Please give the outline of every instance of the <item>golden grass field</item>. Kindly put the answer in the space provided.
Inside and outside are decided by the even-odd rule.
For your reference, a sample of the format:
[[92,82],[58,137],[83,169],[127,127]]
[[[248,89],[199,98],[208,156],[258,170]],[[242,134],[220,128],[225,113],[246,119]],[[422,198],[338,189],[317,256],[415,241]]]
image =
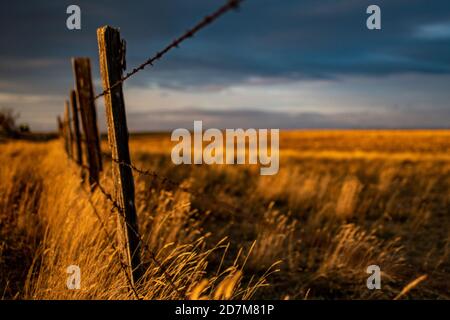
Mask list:
[[[260,176],[258,166],[234,165],[223,166],[191,165],[174,166],[170,160],[171,142],[167,133],[131,136],[130,143],[132,159],[136,166],[153,170],[195,192],[191,193],[173,188],[152,177],[135,175],[136,199],[140,230],[148,247],[156,254],[178,291],[169,282],[159,266],[144,252],[145,276],[136,289],[141,299],[205,298],[214,299],[450,299],[450,131],[431,131],[284,131],[280,138],[281,157],[279,174],[272,176]],[[0,298],[12,299],[132,299],[113,240],[102,231],[101,222],[115,240],[116,213],[111,211],[111,205],[98,190],[92,196],[81,186],[79,170],[65,155],[61,140],[46,142],[7,141],[0,144]],[[379,265],[382,271],[381,290],[368,290],[366,267],[373,264]],[[77,264],[81,269],[81,290],[66,289],[66,267]],[[112,189],[110,165],[107,158],[101,180],[108,189]],[[102,150],[108,150],[104,140]]]

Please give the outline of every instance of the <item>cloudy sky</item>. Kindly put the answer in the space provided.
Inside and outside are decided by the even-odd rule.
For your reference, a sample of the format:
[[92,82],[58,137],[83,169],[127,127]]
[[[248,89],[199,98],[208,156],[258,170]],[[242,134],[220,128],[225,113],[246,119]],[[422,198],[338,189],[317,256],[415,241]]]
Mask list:
[[[247,0],[238,12],[231,12],[168,55],[154,66],[141,72],[125,83],[124,90],[130,131],[165,130],[181,127],[191,128],[194,120],[203,120],[204,126],[223,128],[251,127],[268,128],[450,128],[450,0],[370,0]],[[12,108],[21,113],[21,121],[29,123],[34,130],[55,130],[56,115],[62,113],[64,101],[73,85],[70,57],[88,55],[92,60],[96,91],[100,92],[96,29],[106,24],[120,28],[122,36],[127,42],[127,68],[140,64],[226,0],[196,0],[96,1],[17,0],[3,5],[0,14],[1,45],[0,50],[0,108]],[[66,8],[71,4],[80,5],[82,15],[82,30],[72,32],[66,28]],[[366,28],[366,9],[371,3],[381,6],[382,30],[371,31]],[[104,121],[104,110],[101,100],[97,105],[102,129]]]

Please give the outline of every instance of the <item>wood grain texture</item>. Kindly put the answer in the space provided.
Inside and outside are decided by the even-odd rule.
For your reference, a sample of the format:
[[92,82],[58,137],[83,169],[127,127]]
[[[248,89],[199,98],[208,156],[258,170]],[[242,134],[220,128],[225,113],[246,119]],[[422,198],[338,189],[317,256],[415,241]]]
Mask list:
[[[104,95],[108,129],[108,138],[113,158],[112,167],[115,194],[116,200],[123,211],[119,218],[119,226],[122,230],[119,233],[127,261],[131,268],[132,281],[136,283],[142,276],[140,257],[141,252],[137,218],[135,204],[135,192],[134,181],[131,169],[129,165],[131,165],[128,141],[129,140],[122,85],[118,85]],[[106,90],[122,78],[122,68],[123,58],[122,43],[119,30],[106,26],[97,30],[99,50],[101,75],[104,89]]]
[[74,158],[76,162],[80,165],[84,164],[83,163],[82,151],[81,136],[80,128],[79,123],[79,113],[77,103],[76,92],[75,90],[71,90],[70,95],[70,101],[72,113],[73,134],[74,146],[74,153],[75,157]]
[[65,144],[66,152],[69,158],[73,158],[73,141],[71,125],[71,121],[70,110],[68,101],[66,101],[65,104],[64,122],[64,126]]
[[91,67],[89,58],[73,58],[72,62],[75,79],[75,84],[77,96],[76,100],[80,111],[84,134],[84,138],[86,145],[86,149],[89,172],[89,182],[93,188],[98,181],[100,173],[102,169],[102,160],[101,155],[99,134],[97,122],[97,115],[95,106],[91,72]]

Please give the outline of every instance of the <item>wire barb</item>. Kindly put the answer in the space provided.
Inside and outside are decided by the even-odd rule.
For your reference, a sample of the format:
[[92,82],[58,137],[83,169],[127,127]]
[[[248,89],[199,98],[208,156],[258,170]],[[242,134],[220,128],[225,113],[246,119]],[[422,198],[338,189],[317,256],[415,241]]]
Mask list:
[[109,93],[113,89],[120,85],[128,79],[149,65],[152,66],[155,61],[159,60],[166,54],[174,48],[178,48],[181,43],[186,40],[193,37],[199,31],[209,25],[220,17],[226,13],[231,10],[236,10],[239,6],[244,0],[228,0],[228,2],[211,14],[205,17],[197,24],[182,35],[174,40],[162,50],[158,52],[154,56],[149,58],[143,63],[135,68],[124,76],[118,81],[108,88],[93,98],[95,100]]
[[[195,34],[215,21],[230,10],[236,10],[244,0],[228,0],[226,3],[211,14],[206,16],[198,23],[179,37],[173,40],[171,43],[128,73],[115,83],[93,98],[95,100],[111,92],[111,90],[119,86],[128,79],[148,66],[153,66],[155,62],[161,59],[170,51],[175,48],[179,48],[181,43],[186,40],[195,36]],[[126,221],[124,211],[120,205],[108,191],[101,185],[99,180],[97,179],[92,183],[100,192],[112,205],[111,212],[117,211],[132,232],[136,234],[142,247],[149,255],[151,259],[161,271],[170,286],[174,291],[179,299],[184,298],[180,290],[171,277],[168,271],[162,263],[158,261],[157,256],[149,247],[140,234]],[[180,184],[160,175],[153,171],[140,169],[130,163],[120,162],[107,153],[101,153],[116,163],[130,167],[133,171],[146,176],[150,176],[161,181],[164,184],[170,185],[171,187],[191,194],[200,197],[204,197],[204,194],[184,187]],[[93,210],[100,224],[101,228],[105,233],[108,240],[114,251],[121,253],[115,245],[111,235],[108,231],[91,197],[91,195],[81,184],[81,188]],[[124,272],[132,292],[137,299],[141,299],[126,269],[130,267],[121,260],[120,265]],[[122,70],[126,70],[126,43],[123,41],[120,49]],[[69,160],[73,161],[79,166],[82,171],[88,171],[89,167],[85,165],[77,163],[69,156]],[[223,202],[222,204],[232,209],[236,212],[240,212],[242,210],[227,203]],[[62,125],[66,124],[69,125],[73,120],[70,118],[61,122]],[[80,137],[83,142],[88,140],[84,137]],[[216,203],[222,203],[216,199]]]
[[[141,235],[129,224],[125,218],[125,214],[123,208],[119,204],[113,197],[112,194],[107,191],[98,180],[94,181],[95,185],[102,194],[112,205],[111,212],[117,211],[120,217],[124,219],[124,223],[128,226],[133,233],[138,236],[140,244],[141,244],[143,249],[149,254],[150,258],[162,272],[162,273],[168,282],[170,286],[176,294],[179,300],[184,298],[180,293],[180,289],[176,285],[172,279],[169,273],[162,263],[158,261],[157,256],[144,241]],[[80,188],[88,195],[87,198],[96,216],[99,221],[101,226],[114,250],[120,253],[113,243],[112,238],[109,233],[90,197],[88,192],[82,187]],[[138,300],[141,300],[127,272],[125,272],[127,279],[127,281],[132,291]],[[83,170],[88,170],[89,168],[84,165],[78,166]],[[121,260],[121,267],[125,266],[130,267]],[[74,161],[70,157],[69,160]],[[75,162],[75,164],[79,164]]]
[[[148,176],[160,180],[163,185],[167,185],[174,189],[189,193],[199,198],[206,199],[210,200],[208,195],[204,193],[191,189],[182,186],[182,183],[176,182],[166,177],[160,175],[156,172],[151,170],[139,168],[131,163],[130,164],[113,158],[110,154],[103,152],[102,151],[102,155],[106,157],[113,162],[122,165],[129,167],[132,171],[138,174],[144,176]],[[215,198],[214,201],[215,203],[220,204],[226,207],[230,213],[244,213],[243,209],[232,205],[219,199]]]
[[[109,243],[115,252],[117,252],[120,257],[120,252],[116,246],[115,246],[113,237],[108,231],[100,215],[91,198],[91,196],[87,190],[85,190],[83,186],[80,186],[81,190],[85,193],[87,199],[99,223],[102,230],[105,234]],[[121,268],[125,275],[128,284],[136,299],[141,300],[141,299],[128,273],[127,269],[129,266],[120,259],[119,264]]]

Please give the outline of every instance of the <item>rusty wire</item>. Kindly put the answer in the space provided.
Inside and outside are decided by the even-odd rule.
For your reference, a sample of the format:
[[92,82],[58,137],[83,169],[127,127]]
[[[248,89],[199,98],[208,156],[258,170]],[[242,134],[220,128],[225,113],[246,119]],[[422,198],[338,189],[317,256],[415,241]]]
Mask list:
[[[113,89],[121,84],[148,66],[153,66],[154,63],[159,60],[174,48],[178,48],[182,42],[194,36],[198,32],[212,23],[230,10],[237,9],[244,0],[228,0],[225,4],[209,15],[205,16],[201,21],[182,35],[175,39],[163,49],[129,72],[118,81],[93,98],[95,100],[107,94]],[[162,272],[169,284],[176,293],[179,298],[182,298],[179,288],[175,284],[166,268],[158,260],[155,253],[150,249],[141,236],[125,219],[124,211],[111,194],[96,180],[94,185],[112,205],[113,209],[117,211],[131,231],[135,233],[144,249],[149,254],[151,259]],[[162,177],[153,171],[138,168],[132,164],[122,162],[112,158],[109,154],[103,153],[114,162],[120,165],[125,165],[131,168],[135,172],[141,175],[150,176],[175,189],[192,194],[199,197],[204,197],[205,195],[196,191],[184,187],[179,183],[173,181],[166,177]],[[114,250],[120,253],[113,243],[114,242],[99,214],[88,192],[82,186],[81,188],[86,194],[89,202],[100,224],[101,228],[105,233]],[[128,283],[137,299],[141,299],[140,298],[126,270],[124,270]],[[240,209],[227,203],[223,202],[224,205],[235,211],[241,211]],[[89,166],[76,164],[83,170],[89,170]],[[70,118],[66,121],[62,121],[62,124],[66,124],[70,125],[71,120]],[[129,266],[120,261],[121,269]],[[88,140],[83,138],[82,140]],[[69,157],[70,160],[74,160]]]
[[238,8],[239,6],[244,0],[228,0],[226,4],[219,8],[211,14],[206,16],[198,23],[193,27],[187,31],[182,35],[174,40],[162,50],[157,52],[155,55],[149,58],[144,62],[140,65],[136,67],[111,86],[99,94],[94,97],[94,101],[95,100],[103,96],[111,91],[111,90],[120,85],[125,81],[149,65],[153,66],[154,63],[162,58],[166,54],[174,48],[178,48],[181,43],[186,40],[193,37],[197,32],[214,22],[217,19],[229,11]]
[[[124,212],[122,208],[108,191],[102,186],[98,180],[94,180],[94,184],[106,199],[111,203],[113,207],[119,214],[123,218],[125,223],[129,228],[139,239],[140,244],[143,245],[144,250],[149,254],[150,258],[162,272],[169,284],[180,299],[182,298],[179,288],[175,284],[166,268],[163,265],[156,257],[157,256],[149,247],[144,241],[141,235],[126,221]],[[98,219],[101,227],[106,234],[108,238],[110,238],[107,230],[99,215],[97,210],[89,197],[88,196],[88,200],[92,207],[94,212]],[[131,279],[127,279],[128,282],[133,291],[139,300],[136,290],[132,284]],[[89,166],[76,164],[83,170],[89,170]],[[82,188],[81,189],[87,193],[87,191]],[[74,161],[70,157],[69,160]],[[121,262],[122,267],[124,262]],[[111,240],[112,238],[107,240]]]
[[[99,223],[102,230],[105,234],[109,243],[115,252],[117,252],[121,257],[121,253],[119,250],[114,244],[114,239],[110,234],[107,229],[104,222],[103,222],[101,217],[91,198],[91,197],[90,193],[81,186],[80,189],[85,193],[87,200],[91,207]],[[120,258],[120,263],[119,263],[125,275],[128,284],[136,299],[141,300],[127,270],[127,268],[131,267],[125,263]]]
[[[91,197],[92,195],[84,188],[82,184],[80,184],[80,188],[85,195],[87,200],[91,207],[99,223],[102,230],[106,234],[108,244],[110,244],[114,251],[121,255],[119,250],[114,244],[114,239],[109,232],[98,211],[93,202]],[[127,282],[136,298],[140,301],[140,298],[126,269],[130,267],[121,260],[120,261],[120,266],[125,275]],[[78,166],[83,170],[87,170],[90,168],[87,166],[76,162],[71,158],[69,157],[67,158]]]
[[[129,167],[132,171],[142,176],[148,176],[158,180],[164,185],[166,185],[176,190],[184,192],[189,193],[195,196],[203,199],[209,197],[205,194],[192,189],[182,186],[182,183],[174,181],[167,177],[163,176],[152,170],[139,168],[133,164],[122,161],[115,159],[108,153],[102,152],[102,156],[103,155],[113,162],[122,165]],[[241,213],[244,211],[240,208],[232,205],[219,199],[215,198],[214,201],[224,206],[228,207],[228,211],[231,213]]]
[[167,281],[179,298],[183,298],[181,297],[179,288],[176,286],[169,273],[162,263],[158,261],[156,253],[152,251],[139,233],[134,227],[130,225],[125,216],[124,210],[113,198],[111,194],[107,192],[103,186],[99,182],[95,182],[101,193],[105,196],[108,201],[110,201],[113,207],[123,219],[123,220],[126,225],[139,239],[140,244],[142,245],[145,251],[149,254],[150,258],[162,272]]

